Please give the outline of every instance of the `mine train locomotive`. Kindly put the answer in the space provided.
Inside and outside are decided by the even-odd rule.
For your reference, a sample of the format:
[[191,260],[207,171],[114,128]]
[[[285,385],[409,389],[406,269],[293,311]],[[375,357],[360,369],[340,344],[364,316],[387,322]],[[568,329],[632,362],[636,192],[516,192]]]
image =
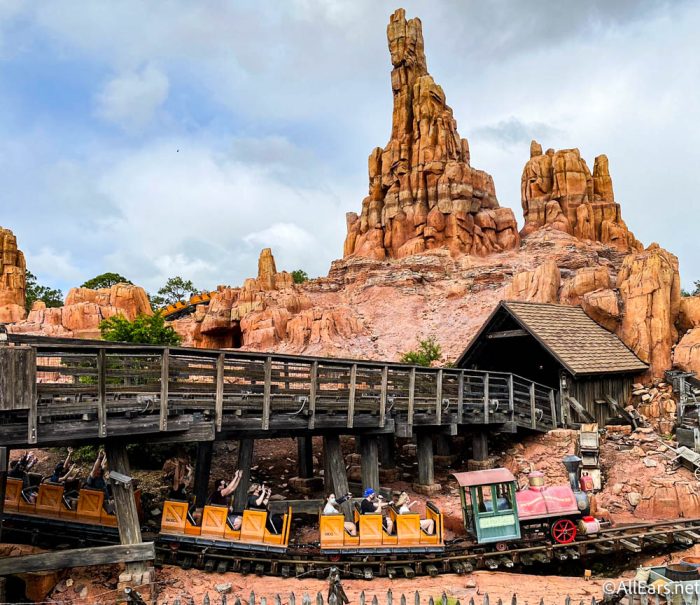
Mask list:
[[[545,486],[542,473],[531,473],[526,489],[518,490],[516,479],[508,469],[501,468],[453,474],[459,484],[464,522],[469,538],[465,550],[490,544],[498,550],[507,550],[509,541],[516,543],[534,536],[562,544],[572,543],[578,534],[593,535],[600,529],[599,522],[588,515],[591,500],[580,488],[578,471],[581,460],[575,456],[566,456],[564,463],[569,473],[570,485]],[[248,510],[243,512],[240,527],[234,530],[227,507],[207,505],[196,520],[188,502],[168,500],[164,504],[158,543],[173,552],[197,548],[231,557],[247,557],[253,551],[264,552],[265,556],[291,554],[298,548],[289,544],[292,515],[291,507],[287,507],[282,516],[281,532],[270,532],[266,511]],[[352,511],[357,530],[353,536],[347,531],[344,514],[318,514],[319,539],[318,547],[322,555],[353,560],[358,557],[414,554],[420,557],[436,556],[446,551],[442,513],[433,503],[427,502],[424,520],[418,513],[402,514],[392,505],[387,511],[393,522],[394,531],[388,533],[381,514],[361,514],[357,502]],[[6,521],[14,519],[22,526],[27,526],[29,519],[37,524],[48,523],[64,529],[83,527],[88,531],[111,531],[116,541],[116,517],[105,510],[103,492],[87,489],[81,490],[77,499],[71,500],[64,495],[62,486],[48,483],[40,484],[35,500],[26,500],[21,480],[8,479],[5,500]],[[422,522],[431,519],[432,532],[425,532]]]
[[569,476],[569,485],[544,486],[544,474],[536,470],[529,474],[527,488],[517,491],[517,481],[509,470],[501,468],[453,474],[459,485],[465,530],[480,544],[495,543],[499,549],[507,549],[509,542],[548,532],[553,541],[560,544],[572,543],[578,534],[593,535],[599,531],[600,523],[590,515],[590,497],[581,489],[579,471],[581,459],[570,454],[563,461]]

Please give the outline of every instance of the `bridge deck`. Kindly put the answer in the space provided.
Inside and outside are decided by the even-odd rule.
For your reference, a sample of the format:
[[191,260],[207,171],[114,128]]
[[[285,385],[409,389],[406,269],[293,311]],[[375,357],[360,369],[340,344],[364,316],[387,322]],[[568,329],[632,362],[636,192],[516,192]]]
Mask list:
[[106,342],[10,335],[10,346],[0,347],[0,361],[3,377],[0,381],[0,441],[9,446],[42,445],[116,437],[170,441],[195,441],[240,436],[340,432],[395,432],[406,437],[417,427],[456,430],[461,425],[487,425],[496,430],[548,430],[557,426],[554,390],[512,374],[444,368],[426,368],[400,364],[232,351],[122,344]]

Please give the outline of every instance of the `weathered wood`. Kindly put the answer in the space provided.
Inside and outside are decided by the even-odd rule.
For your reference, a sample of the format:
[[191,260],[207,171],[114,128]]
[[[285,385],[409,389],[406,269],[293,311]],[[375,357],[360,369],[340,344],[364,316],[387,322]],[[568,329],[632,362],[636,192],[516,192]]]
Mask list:
[[350,376],[347,419],[347,427],[352,428],[354,423],[355,407],[356,391],[357,369],[357,364],[352,364],[350,370]]
[[168,414],[169,379],[169,350],[166,346],[162,353],[161,362],[161,380],[160,403],[160,430],[163,431],[167,430]]
[[472,433],[472,459],[478,461],[485,461],[488,457],[488,434],[484,431],[476,431]]
[[97,354],[97,388],[98,386],[97,401],[98,433],[101,438],[105,437],[107,434],[107,399],[106,376],[107,371],[106,362],[106,352],[104,348],[100,348]]
[[511,330],[505,330],[492,332],[486,335],[486,339],[500,339],[505,338],[522,337],[530,335],[526,330],[522,329],[513,329]]
[[388,388],[388,367],[384,366],[382,369],[381,380],[380,400],[379,413],[379,426],[382,427],[385,425],[386,419],[387,390]]
[[263,400],[262,423],[262,430],[269,430],[271,405],[271,385],[272,363],[272,358],[268,356],[265,361],[264,372],[264,387]]
[[416,368],[412,367],[410,370],[409,374],[408,407],[407,416],[409,430],[411,430],[413,423],[414,418],[415,396]]
[[418,432],[417,437],[418,478],[419,485],[430,485],[434,484],[434,472],[433,447],[432,434],[424,432]]
[[529,391],[530,401],[530,420],[532,429],[537,429],[536,408],[535,384],[531,382]]
[[[349,492],[349,489],[345,465],[344,458],[342,453],[339,434],[324,436],[323,440],[324,446],[324,459],[328,481],[327,484],[327,490],[333,492],[339,497]],[[347,520],[352,520],[352,511],[351,504],[349,501],[342,504],[341,508]]]
[[225,353],[220,353],[217,358],[216,373],[215,409],[215,414],[216,430],[220,431],[222,427],[223,417],[224,380],[225,366]]
[[509,408],[511,418],[511,422],[515,422],[515,414],[514,395],[514,391],[513,376],[511,373],[508,377],[508,386]]
[[395,457],[396,459],[395,450],[395,439],[393,434],[388,435],[382,435],[378,436],[379,444],[379,462],[382,469],[394,469],[396,465]]
[[557,421],[556,402],[554,390],[550,389],[549,394],[550,406],[552,421],[553,428],[557,428]]
[[457,413],[458,423],[463,423],[464,419],[464,372],[463,370],[459,372],[458,381],[458,385],[457,408]]
[[590,423],[595,422],[595,418],[583,407],[575,397],[569,395],[566,398],[567,401],[585,422],[589,422]]
[[0,411],[23,410],[30,409],[32,399],[36,400],[36,350],[27,346],[0,346]]
[[435,408],[436,424],[441,424],[442,420],[442,404],[443,382],[443,370],[442,368],[438,370],[436,377],[436,395]]
[[[7,473],[9,461],[9,449],[1,445],[0,450],[0,543],[2,543],[2,535],[4,515],[4,505],[6,490]],[[4,601],[0,600],[0,604]]]
[[194,487],[195,502],[197,507],[203,507],[207,502],[213,451],[213,441],[201,442],[197,443],[195,470]]
[[[125,545],[137,544],[142,542],[140,526],[133,490],[133,483],[125,484],[110,480],[115,509],[119,528],[120,542]],[[106,443],[105,451],[110,471],[115,471],[126,476],[130,476],[130,470],[127,451],[125,443],[117,441]]]
[[242,472],[240,482],[233,494],[233,506],[242,510],[245,506],[247,498],[247,492],[250,484],[251,468],[253,466],[254,446],[254,439],[240,439],[238,442],[238,452],[237,469]]
[[487,424],[489,423],[490,410],[489,387],[489,375],[487,372],[484,376],[483,399],[483,413],[484,423]]
[[379,488],[378,443],[378,436],[366,435],[361,437],[361,475],[363,488],[371,487],[375,490]]
[[313,467],[313,448],[312,437],[304,435],[297,438],[298,464],[298,477],[303,478],[312,478],[314,470]]
[[131,563],[149,561],[155,558],[154,542],[126,545],[115,545],[66,550],[14,557],[0,558],[0,576],[4,576],[25,573],[56,570],[97,565],[117,564],[123,562]]
[[318,374],[318,361],[313,361],[310,369],[309,400],[308,404],[309,408],[308,426],[309,430],[315,428],[315,420],[317,388]]

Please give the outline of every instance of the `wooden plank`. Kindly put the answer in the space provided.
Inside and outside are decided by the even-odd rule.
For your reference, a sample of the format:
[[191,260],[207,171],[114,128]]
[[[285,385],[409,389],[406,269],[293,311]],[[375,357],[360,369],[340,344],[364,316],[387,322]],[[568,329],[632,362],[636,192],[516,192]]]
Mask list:
[[264,373],[264,386],[263,399],[262,422],[262,430],[269,430],[271,403],[271,385],[272,363],[272,359],[269,355],[265,360]]
[[216,432],[220,431],[222,427],[223,415],[224,382],[225,364],[225,353],[220,353],[217,358],[216,373],[215,411],[216,427]]
[[550,389],[549,393],[550,407],[551,411],[552,421],[553,428],[557,428],[556,400],[554,390]]
[[443,381],[443,370],[442,368],[438,370],[436,378],[436,399],[435,406],[436,424],[441,424],[442,418],[442,403]]
[[509,400],[509,409],[511,418],[511,422],[515,422],[515,413],[514,396],[514,392],[513,375],[509,374],[508,380]]
[[[133,481],[126,485],[110,478],[112,493],[119,531],[120,541],[123,545],[134,545],[142,542],[140,524],[134,496]],[[127,451],[125,442],[107,442],[105,450],[110,471],[116,472],[126,476],[130,476],[130,471]]]
[[585,421],[590,423],[595,422],[595,418],[581,405],[575,397],[568,395],[566,398],[568,402],[574,409]]
[[379,488],[378,444],[378,437],[375,435],[362,435],[360,444],[361,464],[361,472],[362,484],[364,488],[370,487],[376,490]]
[[106,374],[107,370],[106,365],[106,352],[104,348],[100,348],[97,354],[97,404],[98,426],[98,433],[101,438],[105,437],[107,433],[107,407]]
[[458,388],[457,407],[457,411],[458,423],[463,423],[464,419],[464,371],[460,371],[458,378]]
[[409,431],[412,430],[414,416],[415,394],[416,370],[415,366],[410,370],[409,377],[408,407],[408,422],[407,422]]
[[354,424],[355,403],[356,395],[357,366],[357,364],[352,364],[350,371],[349,397],[348,401],[347,422],[347,427],[352,428]]
[[240,481],[233,494],[233,503],[237,508],[234,510],[241,510],[245,508],[247,499],[247,492],[250,484],[251,472],[251,468],[253,464],[254,446],[255,444],[254,439],[246,438],[238,440],[238,448],[237,469],[242,473]]
[[417,450],[416,450],[418,462],[418,484],[423,485],[430,485],[434,484],[433,442],[431,433],[425,432],[418,432],[417,437]]
[[533,381],[530,385],[529,394],[530,392],[530,413],[531,429],[537,429],[536,410],[535,385]]
[[116,564],[123,562],[140,562],[153,560],[155,556],[154,542],[126,545],[114,545],[57,551],[14,557],[0,558],[0,576],[13,575],[23,573],[58,570],[76,567],[84,567],[96,565]]
[[484,384],[483,407],[483,420],[485,424],[489,424],[490,420],[489,390],[489,375],[487,372],[484,376]]
[[486,339],[496,339],[518,337],[528,336],[529,334],[526,330],[522,329],[515,329],[511,330],[507,330],[499,331],[492,332],[486,335]]
[[163,431],[167,430],[168,414],[169,381],[169,348],[165,347],[163,350],[161,358],[161,381],[160,404],[160,430]]
[[382,369],[381,380],[381,385],[379,405],[379,427],[385,427],[386,417],[387,391],[388,387],[388,366],[384,366]]
[[312,430],[315,426],[315,416],[317,392],[318,370],[318,361],[313,361],[311,365],[310,372],[309,402],[309,409],[308,428]]
[[[338,434],[324,436],[323,440],[324,448],[324,458],[325,470],[327,473],[327,493],[333,492],[337,496],[349,493],[349,488],[346,471],[344,458],[342,453],[339,435]],[[347,521],[352,519],[352,504],[348,501],[341,504],[341,508]]]

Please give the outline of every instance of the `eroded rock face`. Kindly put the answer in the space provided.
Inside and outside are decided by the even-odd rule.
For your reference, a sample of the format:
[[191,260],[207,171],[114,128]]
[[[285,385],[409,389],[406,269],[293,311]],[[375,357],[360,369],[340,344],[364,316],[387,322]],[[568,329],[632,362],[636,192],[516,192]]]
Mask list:
[[641,519],[670,519],[677,518],[680,511],[687,518],[695,518],[700,512],[700,492],[695,481],[678,480],[673,477],[655,477],[644,490],[639,503],[635,510],[635,516]]
[[531,158],[525,165],[521,179],[521,198],[525,223],[520,236],[525,236],[546,225],[583,239],[597,241],[613,246],[622,251],[641,250],[642,246],[628,229],[621,217],[620,206],[614,202],[613,188],[606,155],[595,157],[593,175],[577,148],[555,151],[549,148],[544,154],[540,144],[532,140],[530,151]]
[[685,296],[680,299],[678,322],[677,324],[680,332],[683,333],[687,331],[700,326],[700,296]]
[[568,304],[573,306],[580,305],[585,294],[598,290],[610,288],[611,284],[610,274],[607,267],[602,266],[580,268],[573,277],[565,282],[560,293],[560,301],[564,304]]
[[584,293],[580,303],[585,313],[602,326],[614,333],[618,328],[621,316],[619,300],[617,292],[611,289],[603,289]]
[[369,158],[369,194],[363,201],[361,214],[348,213],[344,256],[358,255],[376,259],[399,258],[442,247],[449,249],[453,255],[464,253],[481,255],[517,247],[519,240],[515,218],[511,209],[499,208],[492,176],[471,167],[468,141],[459,137],[451,108],[446,103],[444,91],[427,72],[421,21],[417,18],[406,20],[404,9],[399,9],[391,16],[387,34],[393,68],[391,78],[394,101],[391,138],[385,149],[375,148]]
[[618,275],[618,285],[624,312],[618,333],[621,339],[644,361],[650,364],[650,372],[652,376],[659,377],[671,366],[671,353],[673,344],[677,341],[678,334],[675,325],[679,314],[680,304],[680,279],[678,269],[678,258],[654,243],[645,250],[625,257]]
[[504,294],[504,300],[532,302],[554,303],[559,301],[559,290],[561,282],[560,271],[557,265],[552,259],[543,263],[533,271],[526,271],[515,274],[512,281],[506,288]]
[[146,293],[143,288],[129,284],[116,284],[109,288],[95,290],[84,288],[74,288],[69,291],[64,307],[48,308],[44,303],[38,302],[34,304],[26,320],[10,326],[10,332],[20,333],[37,334],[57,337],[100,338],[99,324],[103,320],[116,315],[122,315],[130,321],[142,314],[152,315],[152,310]]
[[673,358],[673,365],[683,370],[696,373],[700,377],[700,326],[690,330],[684,335],[674,349]]
[[26,293],[26,266],[23,253],[18,249],[16,237],[10,230],[0,227],[0,323],[12,323],[24,319],[26,315],[25,307]]

